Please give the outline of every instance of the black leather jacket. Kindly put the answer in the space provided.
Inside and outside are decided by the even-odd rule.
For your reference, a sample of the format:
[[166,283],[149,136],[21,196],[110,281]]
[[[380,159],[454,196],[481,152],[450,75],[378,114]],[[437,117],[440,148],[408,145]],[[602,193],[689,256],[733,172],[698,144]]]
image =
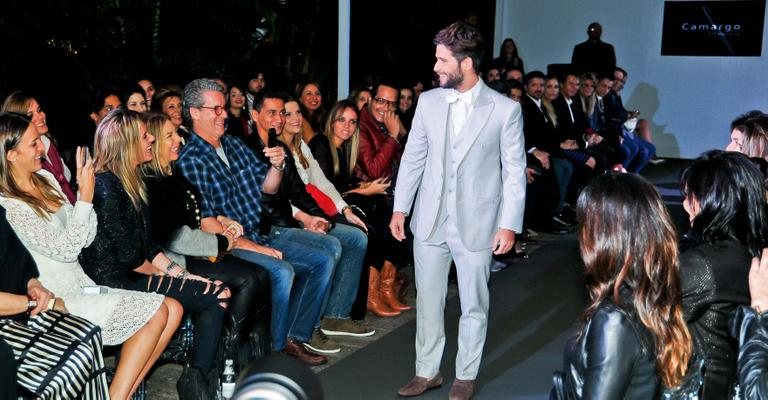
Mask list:
[[631,302],[631,291],[626,287],[622,292],[623,305],[616,305],[611,297],[603,301],[585,325],[581,335],[570,340],[566,349],[564,371],[562,375],[564,394],[566,399],[631,399],[646,400],[658,398],[661,392],[661,382],[656,373],[655,356],[655,339],[649,330],[641,323]]
[[[305,185],[298,174],[291,152],[281,141],[280,144],[286,152],[285,167],[278,192],[274,194],[268,194],[264,193],[261,201],[263,226],[274,225],[286,227],[300,228],[299,222],[293,216],[291,204],[310,215],[323,217],[333,225],[332,219],[324,213],[307,191]],[[258,134],[254,132],[245,139],[245,143],[252,149],[257,157],[269,165],[269,160],[263,153],[264,144]]]
[[739,339],[738,368],[738,381],[740,385],[742,398],[746,400],[757,400],[768,399],[768,317],[765,313],[759,314],[751,308],[743,306],[738,308],[730,323],[730,333]]

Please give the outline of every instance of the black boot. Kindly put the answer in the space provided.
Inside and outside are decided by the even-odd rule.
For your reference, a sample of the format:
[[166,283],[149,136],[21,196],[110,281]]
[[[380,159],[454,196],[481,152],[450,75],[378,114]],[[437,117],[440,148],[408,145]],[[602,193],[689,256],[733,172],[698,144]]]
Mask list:
[[229,313],[225,317],[225,326],[223,334],[223,355],[222,364],[220,368],[223,369],[224,360],[229,359],[233,359],[236,372],[244,369],[252,360],[247,343],[244,347],[241,343],[241,337],[245,318],[238,320]]
[[208,380],[208,378],[199,368],[189,366],[184,368],[180,377],[177,383],[177,389],[180,400],[209,400],[215,398],[215,394],[211,389]]

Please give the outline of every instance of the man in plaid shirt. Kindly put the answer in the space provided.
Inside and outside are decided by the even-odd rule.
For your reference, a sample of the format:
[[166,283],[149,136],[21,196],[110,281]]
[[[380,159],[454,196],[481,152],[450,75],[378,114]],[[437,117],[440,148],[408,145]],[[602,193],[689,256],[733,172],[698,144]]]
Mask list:
[[[317,365],[327,362],[327,357],[309,352],[300,344],[310,339],[314,324],[318,317],[340,249],[333,254],[318,250],[309,243],[301,243],[290,240],[292,228],[271,227],[261,224],[261,192],[274,193],[278,190],[285,165],[285,152],[281,147],[265,148],[263,153],[269,158],[270,166],[262,162],[237,138],[223,135],[227,116],[223,88],[210,79],[198,79],[188,84],[184,91],[183,110],[185,118],[193,123],[189,142],[181,152],[178,164],[180,171],[199,191],[203,197],[200,202],[202,230],[212,233],[221,233],[225,227],[216,217],[222,216],[236,220],[244,227],[244,235],[236,241],[233,252],[235,256],[259,264],[270,273],[272,285],[272,349],[294,356],[308,364]],[[291,298],[293,284],[299,286]]]

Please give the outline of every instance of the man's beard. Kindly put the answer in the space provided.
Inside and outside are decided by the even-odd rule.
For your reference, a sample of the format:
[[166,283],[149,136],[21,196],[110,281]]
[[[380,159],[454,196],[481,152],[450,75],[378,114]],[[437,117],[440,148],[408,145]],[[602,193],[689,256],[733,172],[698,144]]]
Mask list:
[[446,74],[447,79],[445,83],[440,85],[443,88],[455,88],[462,83],[463,83],[464,77],[463,72],[462,74],[459,70],[457,74]]

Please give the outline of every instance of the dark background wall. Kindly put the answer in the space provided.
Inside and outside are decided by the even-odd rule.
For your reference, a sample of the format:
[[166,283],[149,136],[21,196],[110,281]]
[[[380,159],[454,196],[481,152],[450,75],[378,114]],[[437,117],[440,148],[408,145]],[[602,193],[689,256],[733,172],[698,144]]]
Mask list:
[[[64,146],[86,142],[93,133],[94,126],[88,118],[92,105],[93,90],[107,87],[118,88],[142,78],[151,79],[155,85],[172,84],[182,85],[198,77],[222,77],[225,81],[249,79],[255,71],[266,71],[267,86],[274,88],[292,88],[295,82],[311,77],[320,82],[327,107],[336,99],[337,41],[338,2],[330,0],[224,0],[218,1],[186,0],[11,0],[0,2],[0,41],[4,48],[0,71],[0,97],[20,88],[33,92],[44,107],[53,133]],[[432,38],[438,29],[471,13],[477,14],[479,26],[489,39],[493,33],[494,0],[482,0],[460,9],[449,7],[443,2],[393,0],[384,4],[356,0],[352,2],[351,86],[359,84],[366,75],[384,76],[402,83],[418,78],[429,80],[434,60]]]

